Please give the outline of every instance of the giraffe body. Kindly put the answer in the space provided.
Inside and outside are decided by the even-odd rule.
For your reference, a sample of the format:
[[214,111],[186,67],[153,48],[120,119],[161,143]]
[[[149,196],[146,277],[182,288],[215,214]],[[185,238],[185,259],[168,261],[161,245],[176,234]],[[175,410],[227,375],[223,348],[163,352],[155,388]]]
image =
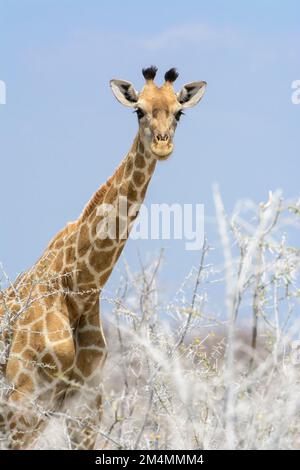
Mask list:
[[[175,94],[170,77],[160,89],[153,83],[154,67],[143,71],[147,83],[139,96],[129,82],[114,80],[110,83],[118,101],[137,110],[139,121],[139,131],[129,152],[111,177],[95,193],[76,222],[70,223],[54,237],[37,263],[4,292],[0,294],[0,353],[2,374],[8,388],[5,398],[6,402],[0,411],[0,430],[7,439],[7,448],[28,448],[33,445],[51,413],[62,410],[68,413],[72,406],[72,418],[66,420],[71,444],[73,448],[89,449],[94,447],[102,408],[101,376],[107,352],[99,311],[99,295],[110,275],[125,245],[131,226],[137,215],[158,160],[165,159],[173,150],[172,138],[176,127],[177,115],[188,101],[196,96],[185,86],[182,92],[182,102],[179,94]],[[104,232],[113,213],[115,217],[114,234]],[[118,211],[122,202],[126,201],[126,214]],[[200,84],[195,93],[201,91],[205,82],[195,82]]]

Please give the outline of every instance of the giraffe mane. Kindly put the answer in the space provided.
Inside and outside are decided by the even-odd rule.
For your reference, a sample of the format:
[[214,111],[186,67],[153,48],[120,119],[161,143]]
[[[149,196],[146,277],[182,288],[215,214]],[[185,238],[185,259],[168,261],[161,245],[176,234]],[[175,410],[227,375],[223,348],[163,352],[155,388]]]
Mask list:
[[104,197],[108,189],[111,185],[111,183],[109,180],[104,184],[94,193],[92,197],[88,203],[85,207],[79,219],[81,221],[85,221],[87,218],[99,204],[100,204]]

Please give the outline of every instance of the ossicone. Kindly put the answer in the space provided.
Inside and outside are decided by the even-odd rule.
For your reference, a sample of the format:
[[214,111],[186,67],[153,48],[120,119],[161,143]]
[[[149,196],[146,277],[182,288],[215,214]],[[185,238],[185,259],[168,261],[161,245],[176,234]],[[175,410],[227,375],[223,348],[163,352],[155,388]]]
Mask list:
[[176,68],[172,68],[166,72],[164,77],[166,82],[168,82],[172,83],[178,78],[179,74]]
[[147,67],[149,68],[144,68],[142,69],[142,73],[146,81],[147,80],[154,80],[155,77],[158,70],[158,68],[157,67],[152,65],[153,66]]

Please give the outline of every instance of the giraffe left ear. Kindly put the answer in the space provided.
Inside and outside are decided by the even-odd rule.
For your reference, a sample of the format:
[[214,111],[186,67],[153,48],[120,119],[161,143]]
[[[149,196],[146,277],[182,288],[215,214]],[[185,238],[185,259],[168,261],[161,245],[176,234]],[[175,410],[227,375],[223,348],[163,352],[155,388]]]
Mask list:
[[126,81],[114,79],[110,81],[110,85],[113,93],[119,102],[128,107],[135,107],[136,104],[138,100],[138,94],[131,83]]
[[199,82],[194,82],[184,85],[180,92],[178,93],[177,94],[177,99],[182,106],[182,108],[187,108],[195,106],[201,99],[204,95],[207,83],[205,81],[201,81]]

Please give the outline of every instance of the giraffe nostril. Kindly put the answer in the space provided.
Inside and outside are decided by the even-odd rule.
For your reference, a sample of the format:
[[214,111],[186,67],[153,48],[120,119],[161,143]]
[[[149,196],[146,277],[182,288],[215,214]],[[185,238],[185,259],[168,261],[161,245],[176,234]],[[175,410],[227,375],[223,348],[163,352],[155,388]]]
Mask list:
[[168,141],[169,139],[169,135],[167,134],[157,134],[156,136],[156,140],[159,141]]

